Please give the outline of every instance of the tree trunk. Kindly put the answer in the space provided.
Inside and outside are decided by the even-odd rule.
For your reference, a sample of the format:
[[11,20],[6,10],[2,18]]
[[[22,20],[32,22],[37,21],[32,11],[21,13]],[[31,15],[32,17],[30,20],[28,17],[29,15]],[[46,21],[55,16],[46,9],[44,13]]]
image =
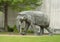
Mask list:
[[5,3],[4,8],[4,25],[5,31],[9,31],[7,30],[8,22],[8,16],[7,18],[8,14],[8,7],[7,3]]

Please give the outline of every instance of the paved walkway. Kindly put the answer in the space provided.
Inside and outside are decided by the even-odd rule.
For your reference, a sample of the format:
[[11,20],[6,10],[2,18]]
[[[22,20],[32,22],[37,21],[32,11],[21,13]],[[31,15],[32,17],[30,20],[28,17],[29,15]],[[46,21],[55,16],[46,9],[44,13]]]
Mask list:
[[17,35],[5,34],[0,34],[0,36],[11,36],[22,37],[38,37],[47,36],[49,35]]

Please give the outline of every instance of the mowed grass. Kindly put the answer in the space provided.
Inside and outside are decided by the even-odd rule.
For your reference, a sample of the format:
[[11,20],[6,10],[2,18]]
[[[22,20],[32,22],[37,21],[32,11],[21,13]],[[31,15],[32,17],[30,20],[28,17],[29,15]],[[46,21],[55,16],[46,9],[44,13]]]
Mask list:
[[17,36],[0,36],[0,42],[60,42],[60,35],[47,36],[21,36],[15,35]]

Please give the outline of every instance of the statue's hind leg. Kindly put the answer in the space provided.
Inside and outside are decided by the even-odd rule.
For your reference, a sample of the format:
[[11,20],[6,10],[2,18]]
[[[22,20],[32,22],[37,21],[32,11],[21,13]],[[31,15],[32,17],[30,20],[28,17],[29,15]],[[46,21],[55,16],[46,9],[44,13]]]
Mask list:
[[40,26],[40,35],[43,35],[44,33],[44,28]]
[[50,27],[46,27],[48,28],[44,28],[49,32],[49,35],[52,35],[53,33]]

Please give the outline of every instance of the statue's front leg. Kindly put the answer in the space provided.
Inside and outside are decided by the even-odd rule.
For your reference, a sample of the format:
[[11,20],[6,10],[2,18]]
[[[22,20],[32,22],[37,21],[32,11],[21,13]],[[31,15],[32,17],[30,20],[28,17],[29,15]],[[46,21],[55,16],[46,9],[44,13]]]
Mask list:
[[26,35],[28,29],[30,25],[30,24],[25,21],[23,25],[24,25],[23,28],[23,30],[21,34],[24,35]]

